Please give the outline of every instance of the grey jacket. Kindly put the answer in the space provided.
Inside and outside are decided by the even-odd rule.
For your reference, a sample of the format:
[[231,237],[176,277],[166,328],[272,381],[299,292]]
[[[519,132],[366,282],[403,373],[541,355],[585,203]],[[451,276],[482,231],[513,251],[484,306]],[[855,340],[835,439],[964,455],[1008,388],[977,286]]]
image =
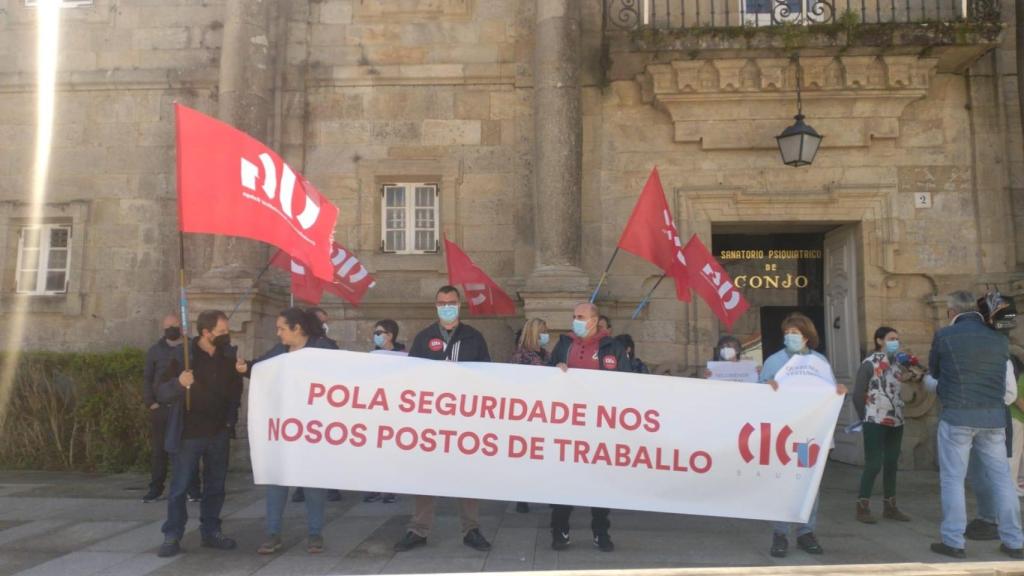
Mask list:
[[1006,427],[1006,413],[1004,397],[1007,368],[1009,357],[1009,342],[1005,335],[992,329],[985,324],[979,313],[965,313],[957,317],[952,325],[941,329],[934,335],[929,358],[929,370],[938,381],[937,391],[942,407],[941,419],[951,425],[992,429]]

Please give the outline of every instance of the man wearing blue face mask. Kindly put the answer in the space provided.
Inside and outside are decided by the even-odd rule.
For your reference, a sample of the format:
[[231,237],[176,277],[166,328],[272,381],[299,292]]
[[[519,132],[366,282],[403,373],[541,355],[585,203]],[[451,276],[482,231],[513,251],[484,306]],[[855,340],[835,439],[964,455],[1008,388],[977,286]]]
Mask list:
[[[435,298],[438,320],[417,334],[409,351],[410,357],[457,362],[490,362],[488,347],[482,333],[459,321],[460,293],[454,286],[446,285],[439,288]],[[435,496],[416,496],[413,515],[405,536],[393,546],[396,552],[407,551],[426,544],[434,516]],[[478,518],[479,500],[462,498],[459,502],[464,544],[478,551],[490,551],[491,545],[480,532]]]
[[[563,372],[572,369],[592,369],[631,372],[632,366],[624,346],[618,341],[611,337],[608,331],[599,327],[599,311],[593,303],[580,303],[575,308],[571,334],[561,336],[549,358],[549,366],[558,366]],[[573,506],[554,504],[551,510],[552,549],[561,551],[570,545],[569,522]],[[608,508],[591,507],[591,525],[594,537],[594,546],[605,553],[615,549],[609,534],[610,525]]]

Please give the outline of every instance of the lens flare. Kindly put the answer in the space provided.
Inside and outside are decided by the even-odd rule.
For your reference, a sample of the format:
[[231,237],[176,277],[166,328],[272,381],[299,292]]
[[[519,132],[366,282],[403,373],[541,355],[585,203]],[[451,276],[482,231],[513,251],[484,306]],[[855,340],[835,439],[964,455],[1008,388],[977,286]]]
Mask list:
[[[27,226],[32,227],[41,225],[52,145],[56,92],[56,75],[58,66],[61,0],[39,0],[37,10],[37,36],[36,55],[37,77],[37,121],[31,196],[29,200],[29,218]],[[0,425],[5,420],[17,365],[20,357],[26,321],[27,294],[19,293],[15,297],[13,309],[8,321],[8,333],[4,349],[6,353],[0,376]]]

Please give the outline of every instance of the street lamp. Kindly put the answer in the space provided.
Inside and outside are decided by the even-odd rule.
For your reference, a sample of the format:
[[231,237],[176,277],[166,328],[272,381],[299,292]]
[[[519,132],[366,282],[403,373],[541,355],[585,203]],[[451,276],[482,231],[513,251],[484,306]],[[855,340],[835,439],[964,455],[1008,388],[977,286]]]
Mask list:
[[805,117],[802,113],[801,82],[801,67],[797,58],[797,96],[798,112],[794,119],[794,124],[788,127],[776,138],[780,153],[784,164],[795,167],[809,165],[813,162],[823,137],[810,126],[804,123]]

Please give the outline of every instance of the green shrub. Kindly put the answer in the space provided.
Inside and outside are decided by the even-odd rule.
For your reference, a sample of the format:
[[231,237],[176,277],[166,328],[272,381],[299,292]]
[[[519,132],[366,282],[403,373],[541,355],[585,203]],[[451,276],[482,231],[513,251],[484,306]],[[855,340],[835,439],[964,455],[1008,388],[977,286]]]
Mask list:
[[0,422],[0,467],[117,472],[146,467],[149,457],[149,419],[143,404],[141,393],[144,353],[136,349],[125,349],[117,352],[96,353],[27,352],[20,356],[5,421]]

